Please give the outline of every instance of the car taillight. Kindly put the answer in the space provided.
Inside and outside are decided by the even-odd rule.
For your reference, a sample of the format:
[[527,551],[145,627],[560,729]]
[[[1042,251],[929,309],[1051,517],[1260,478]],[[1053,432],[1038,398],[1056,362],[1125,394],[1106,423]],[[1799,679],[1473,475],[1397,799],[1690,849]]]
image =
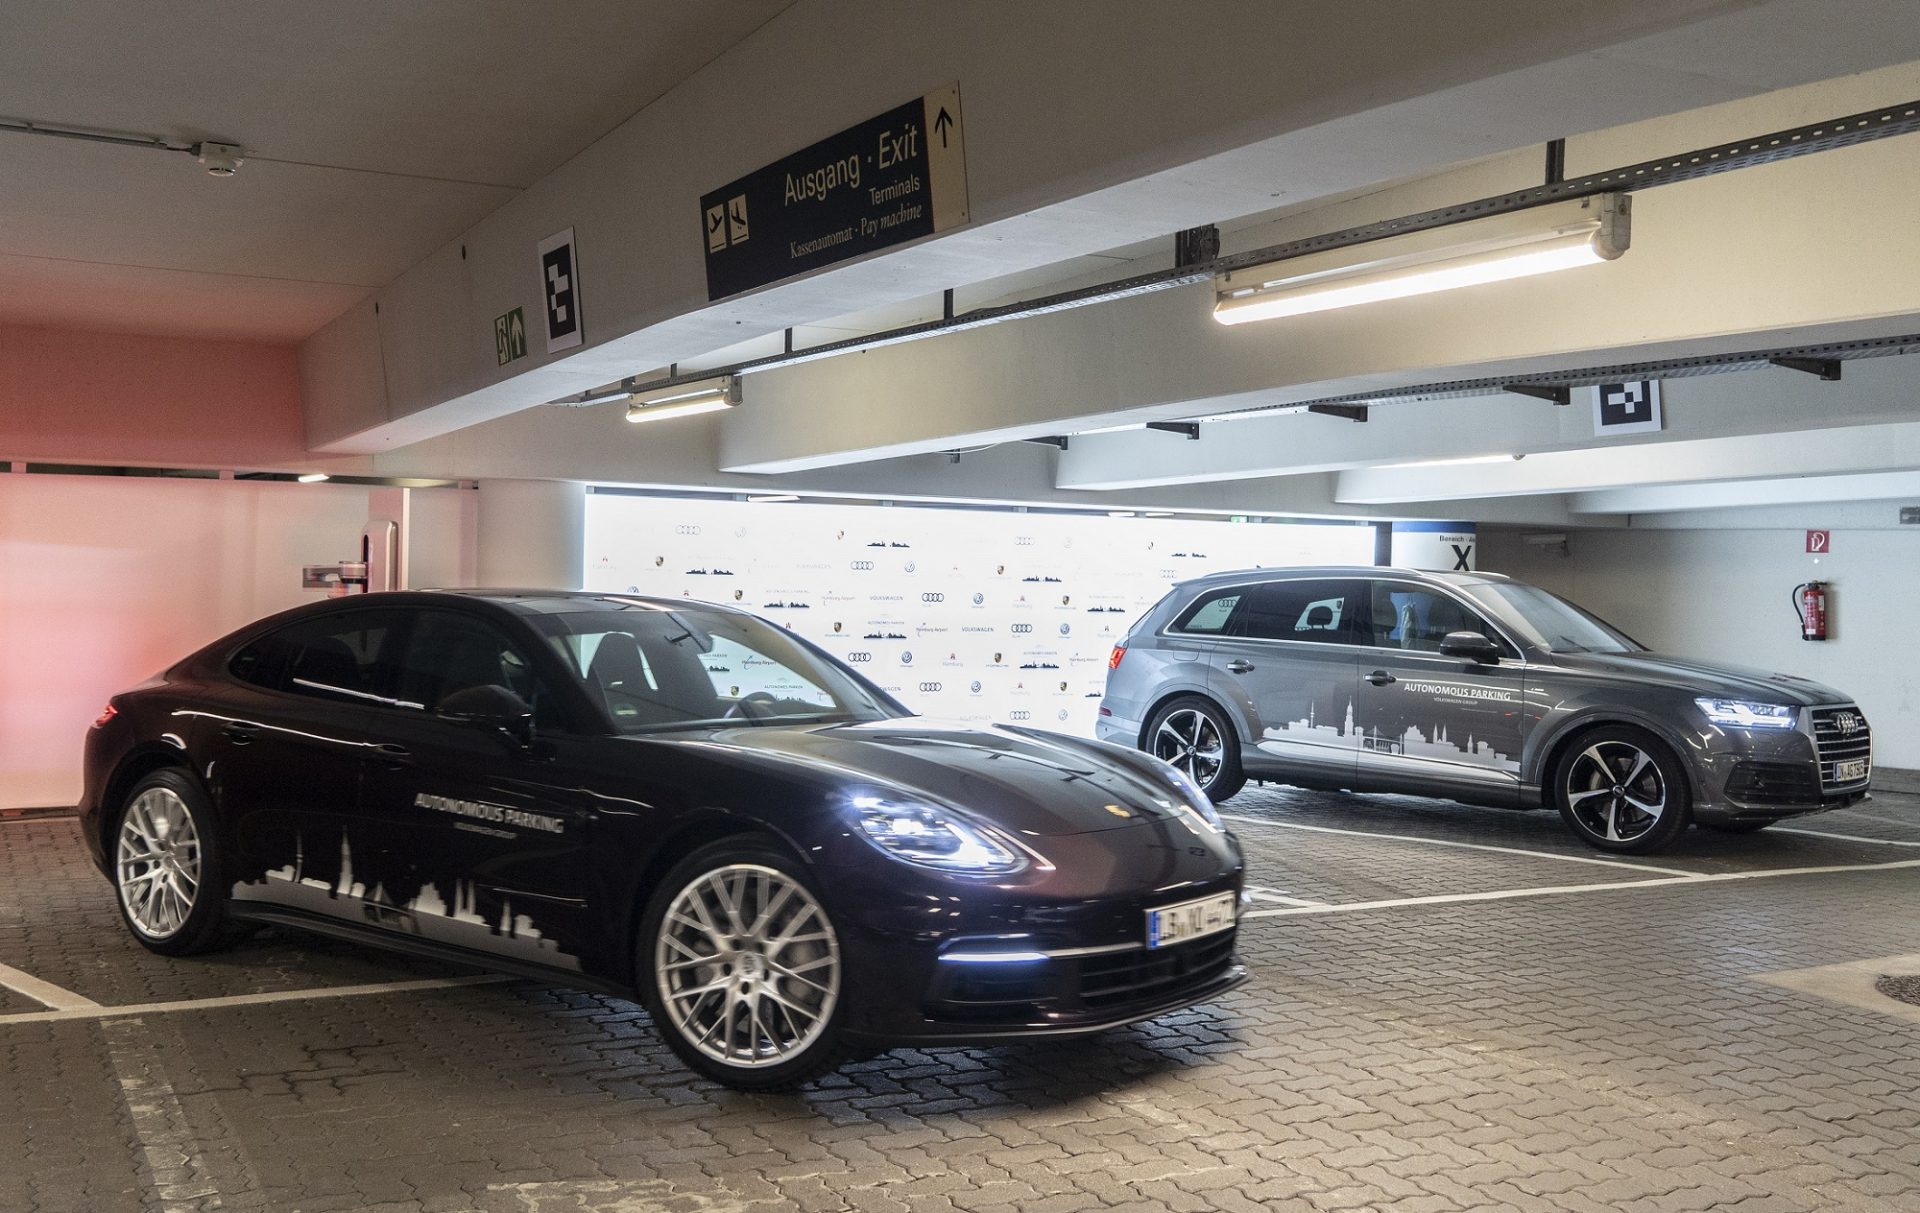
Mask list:
[[118,714],[118,709],[112,703],[108,703],[93,723],[93,727],[101,727],[113,720]]
[[1127,650],[1124,645],[1113,646],[1109,659],[1108,667],[1110,671],[1117,669],[1125,655]]

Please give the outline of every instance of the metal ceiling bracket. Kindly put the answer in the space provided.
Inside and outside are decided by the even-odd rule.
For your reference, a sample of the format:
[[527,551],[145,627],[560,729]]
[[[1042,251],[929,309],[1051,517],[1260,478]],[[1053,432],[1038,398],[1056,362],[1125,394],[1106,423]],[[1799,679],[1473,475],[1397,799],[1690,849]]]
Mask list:
[[1220,256],[1220,234],[1216,225],[1209,224],[1176,232],[1174,240],[1175,268],[1185,268],[1214,261]]
[[1069,449],[1069,437],[1062,435],[1052,435],[1024,439],[1020,441],[1054,446],[1064,452]]
[[1200,427],[1198,422],[1181,422],[1158,421],[1145,423],[1147,429],[1152,430],[1181,434],[1190,440],[1198,440],[1200,436]]
[[1842,362],[1838,359],[1827,359],[1796,357],[1773,357],[1768,359],[1771,365],[1816,376],[1823,381],[1832,382],[1842,380]]
[[1566,385],[1552,385],[1517,383],[1501,384],[1501,390],[1512,393],[1547,401],[1557,406],[1569,406],[1571,402],[1571,388]]
[[1366,423],[1369,419],[1369,406],[1362,404],[1309,404],[1306,409],[1307,413],[1343,418],[1353,422]]

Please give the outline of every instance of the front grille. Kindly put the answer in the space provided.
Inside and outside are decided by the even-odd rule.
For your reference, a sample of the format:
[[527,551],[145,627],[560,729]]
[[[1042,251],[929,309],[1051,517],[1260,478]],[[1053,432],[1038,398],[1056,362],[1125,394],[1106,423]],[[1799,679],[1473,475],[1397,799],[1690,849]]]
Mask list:
[[1844,787],[1861,787],[1869,781],[1866,777],[1841,782],[1835,778],[1836,763],[1861,759],[1868,760],[1868,777],[1871,773],[1872,738],[1871,730],[1859,709],[1853,705],[1813,708],[1811,715],[1818,757],[1822,789],[1829,791]]
[[1177,996],[1183,989],[1199,989],[1223,975],[1231,967],[1237,930],[1228,930],[1197,940],[1160,949],[1137,948],[1126,951],[1007,964],[956,964],[941,966],[958,971],[944,974],[941,987],[933,991],[929,1015],[940,1020],[987,1024],[1028,1023],[1055,1016],[1124,1014],[1129,1007],[1147,1007]]

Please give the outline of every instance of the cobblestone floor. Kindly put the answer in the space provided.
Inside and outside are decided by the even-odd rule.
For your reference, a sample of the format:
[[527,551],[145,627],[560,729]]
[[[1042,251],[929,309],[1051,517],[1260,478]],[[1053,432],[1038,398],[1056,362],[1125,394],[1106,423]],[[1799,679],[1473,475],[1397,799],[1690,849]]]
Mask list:
[[1076,1210],[1920,1210],[1920,1023],[1758,981],[1765,973],[1920,953],[1920,867],[1883,866],[1920,860],[1920,797],[1884,795],[1857,810],[1802,820],[1794,833],[1725,836],[1698,831],[1640,868],[1600,864],[1550,817],[1404,800],[1250,788],[1228,804],[1263,896],[1241,934],[1255,980],[1215,1004],[1084,1042],[900,1052],[854,1066],[795,1097],[742,1096],[688,1076],[631,1003],[517,981],[447,985],[465,971],[274,931],[209,960],[165,962],[129,941],[65,819],[0,825],[0,987],[23,974],[111,1007],[418,980],[407,992],[164,1008],[46,1022],[41,1001],[0,988],[0,1211],[371,1210],[393,1213],[618,1213],[816,1210],[1066,1213]]

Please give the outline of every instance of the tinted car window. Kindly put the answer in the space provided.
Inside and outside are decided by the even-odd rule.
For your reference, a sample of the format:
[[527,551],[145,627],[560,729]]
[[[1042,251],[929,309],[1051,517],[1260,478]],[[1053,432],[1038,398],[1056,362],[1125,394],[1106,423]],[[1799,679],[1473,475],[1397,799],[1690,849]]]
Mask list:
[[394,611],[367,610],[330,613],[280,629],[251,643],[234,656],[229,668],[236,677],[255,685],[315,697],[357,701],[385,699],[391,680],[388,664],[402,617]]
[[400,706],[434,711],[448,695],[474,687],[490,685],[506,687],[540,712],[540,700],[536,678],[524,654],[502,631],[486,621],[456,612],[431,610],[419,613],[403,654],[397,661],[398,677],[394,694]]
[[1371,618],[1372,642],[1375,646],[1421,652],[1438,652],[1444,636],[1457,631],[1477,632],[1488,637],[1504,648],[1499,633],[1477,614],[1450,596],[1408,584],[1376,583],[1373,588]]
[[1204,594],[1187,608],[1175,622],[1171,631],[1205,635],[1222,635],[1236,608],[1247,591],[1247,587],[1231,587]]
[[1251,638],[1336,643],[1358,643],[1362,624],[1361,587],[1357,581],[1278,581],[1258,586],[1233,622],[1232,634]]

